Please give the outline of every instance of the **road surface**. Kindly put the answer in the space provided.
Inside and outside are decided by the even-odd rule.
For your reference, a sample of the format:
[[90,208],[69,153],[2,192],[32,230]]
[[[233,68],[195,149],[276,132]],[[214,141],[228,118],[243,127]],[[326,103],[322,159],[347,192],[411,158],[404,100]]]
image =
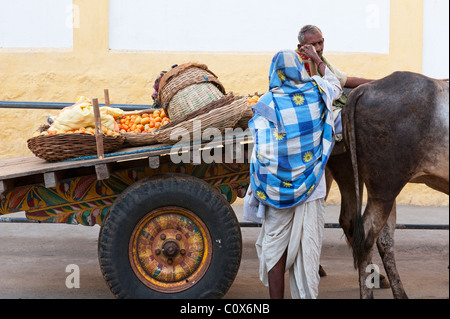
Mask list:
[[[0,299],[112,299],[113,297],[102,276],[98,263],[97,252],[98,226],[91,227],[57,224],[0,223]],[[397,265],[405,288],[410,298],[419,299],[449,299],[449,237],[448,230],[402,230],[395,232]],[[351,252],[346,243],[341,228],[325,228],[321,262],[328,275],[321,278],[319,290],[319,299],[359,299],[359,291],[356,272],[353,267]],[[240,270],[234,283],[224,298],[229,299],[265,299],[269,297],[268,288],[262,285],[258,277],[258,261],[254,244],[259,232],[259,228],[242,227],[243,252]],[[429,207],[399,206],[398,211],[398,224],[449,224],[449,207]],[[339,206],[327,206],[326,223],[337,223],[338,219]],[[374,298],[383,299],[392,299],[391,289],[377,289]],[[75,281],[70,279],[74,272],[74,267],[78,268],[80,277],[79,287],[74,287]],[[242,215],[242,206],[233,206],[239,219]],[[378,255],[375,255],[374,262],[384,271]],[[286,297],[290,297],[288,286],[288,275],[286,275]]]

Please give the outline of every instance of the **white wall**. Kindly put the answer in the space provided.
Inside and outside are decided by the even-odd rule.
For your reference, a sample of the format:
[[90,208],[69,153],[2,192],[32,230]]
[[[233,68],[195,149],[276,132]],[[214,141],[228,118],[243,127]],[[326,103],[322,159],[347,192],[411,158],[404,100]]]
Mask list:
[[[305,24],[315,24],[321,28],[324,34],[326,52],[363,52],[387,54],[389,50],[389,0],[280,0],[276,2],[264,0],[110,0],[110,31],[109,40],[111,49],[168,51],[226,51],[239,52],[272,51],[296,47],[298,30]],[[73,46],[73,9],[72,0],[0,0],[0,48],[69,48]],[[424,0],[423,53],[423,74],[438,78],[449,78],[449,0]]]
[[73,46],[72,17],[72,0],[0,0],[0,47],[8,48],[37,47],[67,48]]
[[449,78],[449,0],[424,0],[424,15],[423,38],[423,58],[422,73],[428,76],[436,78]]
[[182,51],[276,51],[282,49],[295,49],[297,44],[297,33],[304,24],[314,24],[322,29],[326,42],[326,51],[389,53],[389,0],[280,0],[276,1],[262,0],[168,0],[110,0],[110,26],[109,41],[111,49]]

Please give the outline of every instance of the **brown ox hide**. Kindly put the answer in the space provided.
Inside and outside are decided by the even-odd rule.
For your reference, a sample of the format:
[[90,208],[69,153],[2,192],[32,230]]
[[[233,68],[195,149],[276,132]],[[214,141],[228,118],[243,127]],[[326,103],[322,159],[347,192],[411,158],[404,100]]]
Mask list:
[[[449,87],[448,82],[431,79],[422,75],[409,72],[395,72],[389,76],[354,89],[350,94],[347,103],[342,112],[344,136],[347,151],[330,157],[327,168],[337,183],[341,194],[341,212],[339,221],[353,250],[355,266],[359,269],[360,298],[373,298],[373,291],[365,281],[371,273],[365,269],[371,264],[374,245],[376,243],[395,298],[407,298],[395,265],[393,236],[396,222],[396,213],[395,200],[402,189],[408,182],[424,183],[434,189],[449,195]],[[363,183],[367,190],[367,203],[363,216],[361,201]]]

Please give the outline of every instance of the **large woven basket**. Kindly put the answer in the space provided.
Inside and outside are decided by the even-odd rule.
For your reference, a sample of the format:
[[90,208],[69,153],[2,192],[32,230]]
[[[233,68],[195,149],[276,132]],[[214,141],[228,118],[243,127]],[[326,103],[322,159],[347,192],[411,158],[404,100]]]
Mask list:
[[202,135],[205,130],[209,128],[216,128],[223,134],[226,128],[234,128],[236,124],[242,117],[248,105],[247,98],[245,97],[236,97],[232,102],[225,105],[211,108],[206,112],[198,115],[194,117],[190,117],[184,121],[179,121],[178,124],[160,128],[157,132],[157,140],[161,143],[170,144],[174,144],[178,143],[180,137],[178,133],[188,133],[191,141],[198,141],[198,136],[202,140]]
[[125,139],[124,146],[140,146],[156,144],[158,143],[157,136],[154,132],[150,132],[148,133],[125,133],[121,134],[123,135]]
[[159,86],[159,90],[157,99],[160,102],[169,118],[173,120],[179,119],[196,110],[222,97],[225,93],[225,89],[214,73],[209,70],[206,65],[195,63],[188,63],[176,67],[167,72],[161,79]]
[[249,120],[253,117],[253,110],[252,112],[253,105],[248,103],[246,104],[248,105],[244,105],[245,110],[242,115],[241,119],[236,123],[236,127],[243,128],[241,129],[245,130],[248,128],[248,124]]
[[187,121],[194,118],[198,116],[209,112],[213,109],[218,108],[230,104],[235,101],[238,97],[234,96],[233,92],[231,92],[216,100],[211,102],[204,106],[195,110],[180,118],[171,121],[167,124],[160,128],[163,129],[170,128],[175,126],[182,122]]
[[200,83],[191,85],[179,91],[172,99],[170,105],[167,109],[167,114],[170,119],[174,120],[182,118],[188,114],[200,108],[223,97],[223,93],[212,83]]
[[[50,161],[58,161],[85,156],[96,155],[97,153],[97,147],[95,135],[77,133],[71,134],[41,135],[28,139],[27,143],[28,147],[33,153],[37,157]],[[103,141],[104,153],[111,153],[121,148],[125,138],[121,135],[113,136],[103,135]]]

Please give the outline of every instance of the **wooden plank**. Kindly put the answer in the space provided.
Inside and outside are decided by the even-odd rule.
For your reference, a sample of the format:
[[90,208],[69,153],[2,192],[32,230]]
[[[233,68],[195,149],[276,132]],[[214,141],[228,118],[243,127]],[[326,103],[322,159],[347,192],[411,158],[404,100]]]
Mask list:
[[105,106],[108,106],[109,108],[110,104],[109,91],[108,89],[104,89],[105,102]]
[[59,183],[61,175],[61,172],[47,172],[45,173],[44,174],[44,183],[46,188],[50,188],[55,187]]
[[[104,164],[118,162],[122,161],[139,160],[145,157],[151,157],[167,155],[171,152],[171,145],[163,144],[152,145],[124,148],[117,153],[109,154],[103,159],[94,158],[90,159],[54,162],[49,162],[34,156],[28,156],[13,158],[0,159],[0,179],[3,180],[13,179],[13,178],[59,171],[67,170],[75,168],[90,167],[100,164]],[[245,141],[244,139],[237,139],[236,142]],[[252,143],[252,141],[248,141],[248,143]]]
[[11,180],[0,180],[0,195],[2,195],[6,193],[13,188],[13,184]]
[[93,166],[96,164],[118,162],[124,160],[142,159],[144,157],[155,156],[167,153],[170,151],[170,145],[162,144],[156,144],[156,145],[133,147],[121,149],[117,154],[113,153],[103,159],[94,158],[90,159],[54,162],[49,162],[34,156],[29,156],[14,158],[0,159],[0,179],[6,179],[11,178],[46,173],[44,172],[63,170],[82,167],[88,167]]
[[155,169],[159,167],[160,165],[160,161],[159,156],[152,156],[148,158],[149,160],[149,164],[150,168]]
[[95,167],[95,169],[98,181],[99,180],[104,180],[109,178],[111,173],[110,165],[106,164],[96,164]]
[[98,99],[93,97],[92,102],[92,103],[94,111],[95,125],[95,134],[97,150],[97,154],[99,159],[103,159],[104,157],[103,133],[101,127],[101,117],[99,108]]
[[56,162],[48,162],[42,159],[32,156],[10,159],[0,159],[0,179],[7,179],[38,174],[42,174],[47,172],[72,169],[74,168],[89,167],[99,164],[116,162],[124,160],[142,159],[144,157],[155,156],[164,153],[168,153],[166,149],[154,151],[140,147],[138,148],[129,148],[120,150],[121,155],[106,157],[103,159],[96,158],[83,160],[66,161]]

